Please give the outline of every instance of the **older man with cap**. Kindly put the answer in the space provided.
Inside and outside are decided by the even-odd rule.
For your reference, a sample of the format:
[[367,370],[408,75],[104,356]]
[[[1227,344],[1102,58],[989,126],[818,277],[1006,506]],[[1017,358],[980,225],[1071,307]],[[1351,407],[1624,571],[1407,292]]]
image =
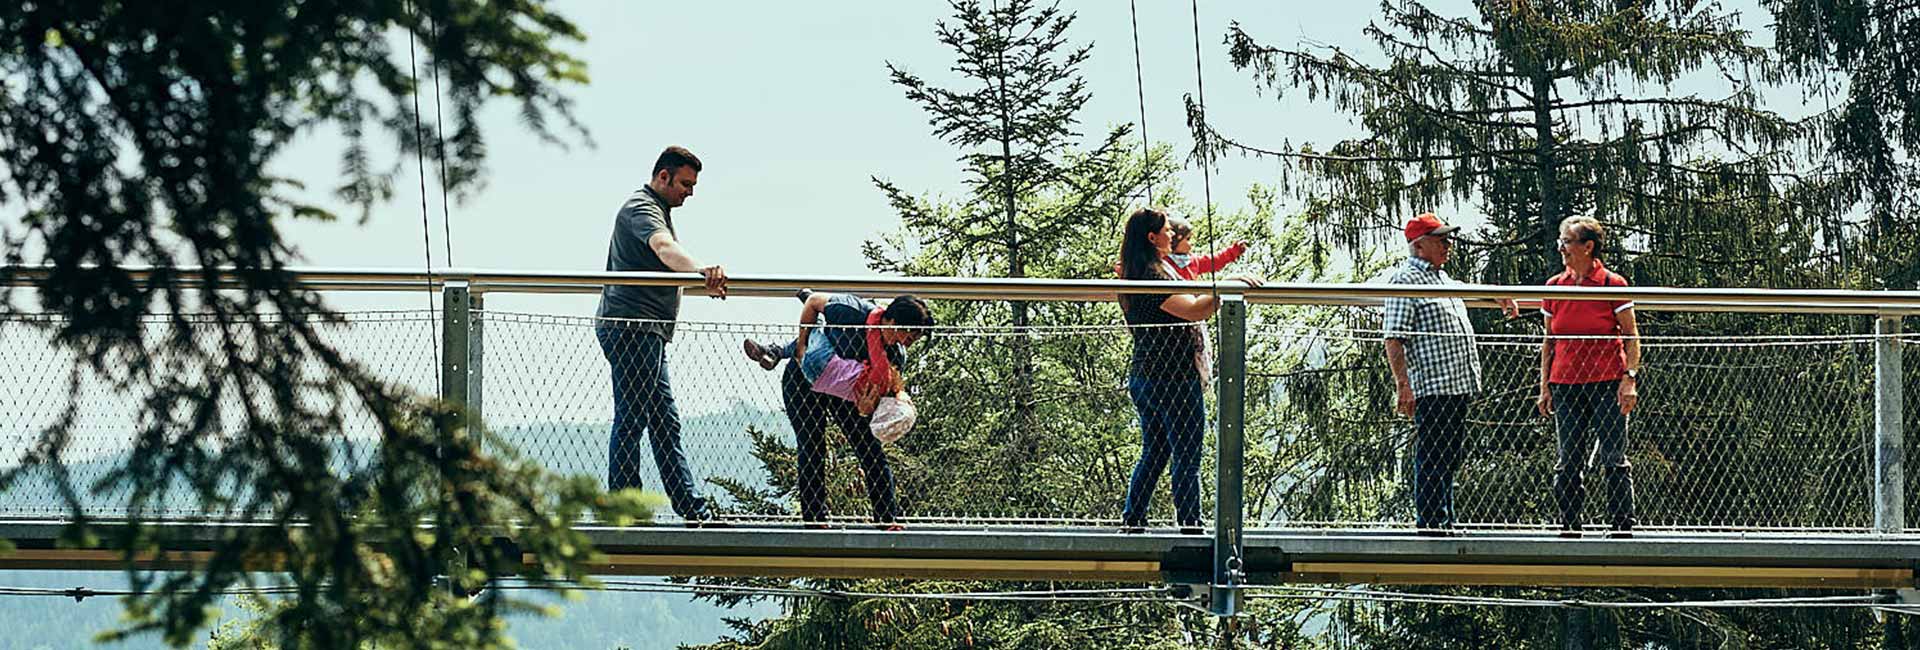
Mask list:
[[[1456,536],[1452,479],[1465,457],[1465,414],[1471,398],[1481,390],[1481,368],[1465,303],[1456,297],[1387,298],[1383,328],[1386,356],[1395,379],[1398,413],[1414,418],[1414,491],[1417,533],[1432,536]],[[1459,284],[1441,269],[1449,259],[1457,226],[1449,226],[1427,212],[1408,221],[1404,227],[1410,257],[1388,281],[1392,284],[1425,285]],[[1511,301],[1501,301],[1511,316],[1518,313]]]

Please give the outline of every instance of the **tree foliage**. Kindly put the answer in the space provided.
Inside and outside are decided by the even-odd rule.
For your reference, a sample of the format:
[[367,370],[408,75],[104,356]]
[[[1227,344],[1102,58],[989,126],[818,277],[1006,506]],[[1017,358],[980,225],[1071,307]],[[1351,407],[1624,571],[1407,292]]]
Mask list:
[[1850,211],[1829,219],[1825,228],[1835,240],[1849,242],[1843,262],[1860,284],[1877,288],[1912,288],[1920,283],[1920,218],[1915,217],[1920,168],[1911,157],[1920,143],[1920,73],[1911,62],[1910,53],[1920,46],[1920,3],[1903,1],[1845,0],[1762,0],[1773,16],[1776,46],[1785,66],[1809,82],[1808,101],[1822,107],[1818,124],[1827,147],[1822,169],[1838,178],[1836,200]]
[[1576,213],[1599,217],[1625,238],[1629,256],[1646,260],[1635,278],[1687,286],[1711,279],[1719,286],[1825,286],[1833,276],[1826,267],[1757,264],[1722,247],[1722,241],[1766,240],[1783,258],[1820,261],[1834,253],[1818,248],[1823,235],[1815,226],[1840,211],[1833,180],[1813,169],[1805,154],[1819,145],[1817,128],[1764,106],[1764,93],[1788,79],[1782,64],[1716,2],[1544,0],[1475,2],[1469,16],[1442,15],[1415,1],[1382,1],[1380,19],[1364,30],[1380,55],[1366,58],[1337,48],[1270,46],[1236,25],[1225,36],[1231,59],[1262,89],[1282,98],[1303,95],[1353,117],[1363,133],[1344,141],[1261,148],[1201,120],[1196,127],[1215,153],[1238,152],[1277,157],[1285,163],[1294,193],[1312,204],[1319,232],[1349,249],[1378,245],[1402,216],[1446,203],[1476,207],[1492,233],[1478,279],[1498,283],[1535,283],[1558,262],[1553,246],[1559,221]]
[[[496,448],[458,412],[386,383],[327,343],[340,319],[286,269],[299,255],[279,229],[287,218],[332,219],[335,214],[299,198],[300,184],[269,172],[276,157],[301,137],[331,129],[346,135],[338,197],[363,211],[390,196],[399,161],[418,153],[445,167],[444,184],[457,192],[477,185],[486,154],[477,114],[495,98],[516,102],[529,129],[553,140],[578,131],[562,89],[585,79],[583,65],[561,48],[582,34],[543,0],[319,2],[105,2],[27,0],[0,8],[0,209],[22,216],[3,238],[6,261],[43,267],[31,293],[54,340],[82,360],[65,379],[75,396],[90,381],[103,381],[140,404],[130,456],[98,484],[76,485],[61,472],[79,400],[4,479],[49,471],[72,504],[77,540],[112,543],[133,553],[161,547],[161,529],[147,526],[173,493],[190,493],[208,521],[265,523],[211,539],[204,567],[178,574],[135,573],[126,634],[156,632],[178,646],[208,623],[208,606],[222,589],[261,582],[292,586],[294,595],[271,615],[280,648],[503,647],[502,615],[531,605],[495,594],[470,601],[462,595],[495,576],[524,574],[581,579],[592,547],[568,526],[587,512],[619,522],[646,515],[649,505],[636,495],[607,495],[590,480],[561,480]],[[414,109],[423,65],[443,76],[452,127],[446,147],[430,146]],[[97,527],[82,506],[90,494],[128,493],[125,526]],[[350,420],[370,416],[377,442],[347,439]],[[390,165],[373,154],[377,136],[395,138],[400,153]],[[522,550],[537,558],[531,570],[521,567]],[[8,293],[7,314],[26,309]],[[128,267],[154,265],[144,279]]]

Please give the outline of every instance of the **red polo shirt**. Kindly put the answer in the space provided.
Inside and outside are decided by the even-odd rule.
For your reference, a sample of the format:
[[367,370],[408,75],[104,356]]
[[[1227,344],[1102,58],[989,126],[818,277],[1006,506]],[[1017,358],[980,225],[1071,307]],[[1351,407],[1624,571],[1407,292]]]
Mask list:
[[[1561,384],[1581,384],[1617,380],[1624,376],[1626,365],[1618,318],[1619,313],[1633,307],[1632,301],[1612,300],[1571,300],[1549,299],[1543,301],[1542,312],[1548,316],[1549,335],[1577,337],[1605,336],[1610,338],[1555,338],[1548,383]],[[1547,280],[1548,286],[1628,287],[1623,277],[1606,269],[1598,259],[1588,274],[1576,278],[1571,271],[1566,271]]]

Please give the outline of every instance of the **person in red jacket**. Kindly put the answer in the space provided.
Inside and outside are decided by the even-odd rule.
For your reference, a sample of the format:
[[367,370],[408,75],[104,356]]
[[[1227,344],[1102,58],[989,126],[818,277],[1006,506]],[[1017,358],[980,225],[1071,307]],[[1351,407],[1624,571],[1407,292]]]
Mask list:
[[1185,218],[1169,216],[1168,225],[1172,232],[1172,244],[1170,253],[1164,258],[1183,280],[1196,280],[1207,274],[1216,272],[1240,258],[1248,249],[1248,242],[1236,241],[1229,247],[1208,255],[1193,255],[1192,226]]

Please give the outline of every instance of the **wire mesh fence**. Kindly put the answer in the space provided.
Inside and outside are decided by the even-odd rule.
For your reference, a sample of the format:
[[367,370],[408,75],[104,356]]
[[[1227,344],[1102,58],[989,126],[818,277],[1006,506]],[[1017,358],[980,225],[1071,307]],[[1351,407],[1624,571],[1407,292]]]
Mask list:
[[[1688,330],[1643,322],[1637,408],[1618,424],[1625,462],[1609,468],[1606,424],[1539,409],[1542,338],[1537,334],[1484,334],[1471,337],[1482,368],[1482,388],[1465,399],[1465,415],[1455,435],[1458,468],[1449,483],[1456,523],[1465,528],[1551,529],[1572,521],[1602,527],[1628,516],[1641,529],[1707,531],[1804,531],[1865,532],[1872,526],[1874,335],[1664,336],[1662,330]],[[1255,327],[1250,334],[1248,505],[1250,527],[1413,527],[1418,519],[1415,420],[1397,414],[1395,389],[1373,310],[1324,308],[1312,315],[1290,314],[1289,324]],[[1563,458],[1584,471],[1586,500],[1569,505],[1555,483]],[[1617,383],[1595,383],[1613,410]],[[1584,441],[1561,434],[1586,423]],[[1563,453],[1568,441],[1585,443]]]
[[[696,499],[709,501],[720,519],[832,525],[915,523],[1019,525],[1119,525],[1135,466],[1141,466],[1134,511],[1147,523],[1196,527],[1210,517],[1211,428],[1203,358],[1194,355],[1201,332],[1195,324],[1182,327],[1185,370],[1130,385],[1132,347],[1128,328],[1115,324],[1023,328],[946,326],[901,347],[902,379],[917,414],[911,431],[882,444],[850,391],[851,376],[831,366],[794,361],[795,326],[678,323],[662,354],[647,341],[606,333],[635,327],[619,321],[489,311],[479,315],[487,330],[485,399],[488,425],[527,454],[559,472],[615,477],[613,458],[631,462],[629,485],[669,492],[661,463],[676,464],[669,435],[656,440],[654,428],[673,426],[650,412],[633,425],[613,426],[616,376],[636,370],[608,359],[660,354],[665,357],[684,467]],[[802,349],[821,353],[835,335],[863,347],[868,328],[821,326]],[[1108,305],[1055,306],[1054,314],[1111,313]],[[1155,347],[1170,338],[1148,338],[1142,359],[1160,359]],[[1151,432],[1140,427],[1140,403],[1154,416]],[[661,518],[670,521],[692,515],[683,508]]]
[[[7,417],[0,419],[0,469],[19,473],[0,496],[0,518],[65,518],[72,513],[49,464],[22,465],[27,455],[40,448],[50,432],[67,436],[61,466],[83,510],[91,517],[111,519],[126,516],[131,487],[108,479],[129,460],[137,433],[155,417],[144,401],[151,384],[133,383],[109,361],[97,370],[69,349],[53,345],[49,316],[18,315],[0,320],[0,380],[6,387],[0,405]],[[324,339],[350,359],[365,366],[376,377],[427,396],[436,393],[441,320],[426,310],[348,312],[318,328]],[[364,464],[365,450],[378,441],[380,429],[371,413],[346,400],[337,451],[332,460],[337,472],[352,472]],[[207,316],[181,316],[194,345],[204,348],[232,342],[241,357],[252,355],[249,336],[222,337],[240,328]],[[213,515],[190,488],[174,483],[161,498],[149,504],[146,516],[185,519]],[[173,332],[172,316],[149,316],[143,321],[149,341],[160,341]],[[239,400],[230,392],[220,401],[223,430],[238,431]],[[243,486],[220,486],[227,496],[240,500],[248,496]],[[298,372],[314,374],[325,372],[319,361],[311,359]],[[218,440],[198,442],[217,450]]]
[[[1203,527],[1213,518],[1217,399],[1211,380],[1221,353],[1209,324],[1126,325],[1113,302],[1034,303],[1030,326],[941,325],[924,339],[890,342],[917,417],[911,431],[882,443],[855,386],[871,363],[836,371],[793,361],[794,325],[678,322],[669,343],[621,320],[479,310],[485,425],[523,454],[552,470],[668,493],[678,464],[689,488],[664,523],[709,516],[746,524]],[[1622,434],[1636,526],[1645,530],[1866,534],[1873,526],[1875,338],[1867,317],[1832,317],[1769,328],[1792,335],[1713,335],[1722,325],[1711,319],[1653,319],[1643,327],[1640,401]],[[1414,420],[1396,413],[1397,395],[1383,351],[1379,308],[1264,306],[1254,310],[1247,335],[1246,516],[1250,528],[1415,528],[1420,490]],[[1537,321],[1497,321],[1471,339],[1480,365],[1480,389],[1463,402],[1456,446],[1425,455],[1451,454],[1452,521],[1468,529],[1547,530],[1566,523],[1554,476],[1564,457],[1578,457],[1588,489],[1577,519],[1602,527],[1616,517],[1619,491],[1598,456],[1605,450],[1597,432],[1578,452],[1563,452],[1556,420],[1538,410],[1541,341]],[[21,317],[0,322],[0,359],[7,371],[0,439],[10,467],[73,407],[67,465],[75,486],[95,487],[124,456],[141,416],[137,393],[115,388],[46,340],[46,330]],[[432,395],[440,363],[439,315],[423,311],[347,313],[328,340],[384,378]],[[61,517],[68,510],[43,469],[34,469],[0,495],[0,517]],[[654,433],[663,427],[659,405],[635,400],[620,428],[615,377],[633,384],[669,382],[678,423],[678,459]],[[1920,336],[1907,334],[1903,346],[1907,458],[1920,458]],[[800,349],[865,349],[870,328],[838,327]],[[90,513],[112,518],[128,495],[122,488],[84,494]],[[355,411],[342,438],[349,448],[376,440],[373,419]],[[1920,472],[1906,472],[1908,529],[1920,528]],[[202,507],[182,491],[155,514],[194,518]],[[356,454],[342,453],[342,471],[350,471]]]

